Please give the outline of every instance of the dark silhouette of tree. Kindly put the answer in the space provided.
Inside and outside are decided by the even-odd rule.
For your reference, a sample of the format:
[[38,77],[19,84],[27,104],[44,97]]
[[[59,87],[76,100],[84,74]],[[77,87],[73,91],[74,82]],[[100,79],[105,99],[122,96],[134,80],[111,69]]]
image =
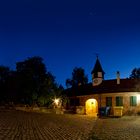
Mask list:
[[5,83],[5,82],[7,79],[9,75],[10,71],[9,67],[4,66],[0,66],[0,82]]
[[86,74],[85,76],[85,72],[84,69],[80,67],[80,68],[75,67],[73,70],[72,74],[72,78],[70,79],[66,79],[66,86],[69,87],[73,87],[86,84],[88,83],[88,79]]
[[7,94],[7,82],[10,72],[10,71],[9,67],[4,66],[0,66],[0,101],[3,102],[1,101],[6,101],[8,99]]
[[128,78],[133,79],[140,78],[140,68],[134,68],[131,73],[130,77]]
[[44,62],[43,64],[43,59],[40,57],[32,57],[22,62],[18,62],[16,66],[17,74],[18,86],[19,92],[18,90],[19,96],[19,100],[22,100],[23,104],[24,103],[32,104],[42,93],[42,86],[44,83],[46,75],[46,68]]
[[43,62],[43,59],[40,57],[32,57],[22,62],[18,62],[17,65],[16,70],[17,68],[17,78],[18,84],[17,82],[18,90],[18,96],[17,96],[19,101],[25,104],[32,104],[37,103],[40,105],[45,106],[43,105],[50,106],[52,103],[53,99],[61,93],[61,91],[55,80],[55,78],[51,72],[47,72],[45,65]]
[[0,66],[0,104],[6,104],[10,102],[18,103],[23,104],[27,104],[31,105],[35,103],[39,104],[44,106],[44,105],[48,106],[52,105],[53,99],[58,97],[64,99],[65,95],[62,95],[63,87],[57,84],[55,80],[55,78],[51,72],[47,72],[45,64],[44,65],[43,60],[41,57],[35,56],[36,57],[31,57],[26,59],[26,60],[19,62],[16,63],[16,71],[13,71],[8,68],[10,67]]
[[51,74],[53,73],[48,72],[46,75],[46,78],[44,84],[41,89],[43,90],[42,94],[41,95],[38,99],[39,103],[44,106],[44,105],[50,107],[54,104],[51,103],[53,103],[55,98],[59,98],[64,102],[65,102],[66,96],[63,94],[62,93],[64,89],[63,86],[57,84],[55,80],[55,77]]
[[73,83],[73,80],[71,79],[66,79],[66,84],[67,88],[72,87]]
[[17,92],[16,87],[17,83],[15,71],[10,70],[10,68],[5,66],[0,66],[0,103],[3,104],[10,102],[16,101],[16,94]]
[[6,81],[6,90],[7,100],[8,98],[7,102],[16,102],[17,98],[17,94],[18,96],[17,91],[18,86],[17,88],[18,83],[17,79],[17,75],[16,71],[10,70],[8,77]]
[[48,106],[52,103],[53,99],[54,98],[56,93],[55,92],[56,85],[55,81],[55,77],[49,72],[47,73],[46,73],[44,82],[43,83],[41,87],[41,93],[38,99],[38,101],[41,105],[45,105]]

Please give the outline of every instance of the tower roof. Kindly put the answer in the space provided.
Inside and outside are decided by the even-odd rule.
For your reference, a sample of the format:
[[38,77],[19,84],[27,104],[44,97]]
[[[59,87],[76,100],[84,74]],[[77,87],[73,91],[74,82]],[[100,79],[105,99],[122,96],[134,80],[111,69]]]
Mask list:
[[106,73],[103,71],[103,70],[99,60],[98,57],[97,57],[95,65],[91,73],[91,74],[101,72],[104,74]]

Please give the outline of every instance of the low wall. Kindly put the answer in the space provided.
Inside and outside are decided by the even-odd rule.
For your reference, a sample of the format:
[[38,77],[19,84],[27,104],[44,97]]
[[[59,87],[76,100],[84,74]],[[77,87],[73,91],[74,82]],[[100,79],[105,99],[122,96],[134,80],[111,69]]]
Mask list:
[[84,115],[85,113],[85,107],[83,106],[76,106],[76,113],[79,114]]
[[63,110],[59,109],[60,108],[53,109],[49,109],[45,107],[15,107],[16,110],[24,111],[29,112],[36,112],[49,113],[62,114],[63,114]]

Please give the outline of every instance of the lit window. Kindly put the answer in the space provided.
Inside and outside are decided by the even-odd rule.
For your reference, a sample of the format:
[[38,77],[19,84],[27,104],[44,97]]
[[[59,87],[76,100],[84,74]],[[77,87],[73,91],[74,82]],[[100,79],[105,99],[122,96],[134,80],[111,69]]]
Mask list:
[[136,106],[137,104],[137,97],[135,96],[130,96],[130,106]]

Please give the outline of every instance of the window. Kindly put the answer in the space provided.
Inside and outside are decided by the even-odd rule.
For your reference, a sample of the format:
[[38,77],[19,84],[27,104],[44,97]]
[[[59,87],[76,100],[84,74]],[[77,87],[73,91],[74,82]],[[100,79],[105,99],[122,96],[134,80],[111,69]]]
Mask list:
[[130,106],[136,106],[137,104],[137,97],[135,96],[130,96]]
[[106,106],[112,106],[112,97],[106,97]]
[[117,96],[116,99],[116,106],[123,106],[123,97],[119,96]]

